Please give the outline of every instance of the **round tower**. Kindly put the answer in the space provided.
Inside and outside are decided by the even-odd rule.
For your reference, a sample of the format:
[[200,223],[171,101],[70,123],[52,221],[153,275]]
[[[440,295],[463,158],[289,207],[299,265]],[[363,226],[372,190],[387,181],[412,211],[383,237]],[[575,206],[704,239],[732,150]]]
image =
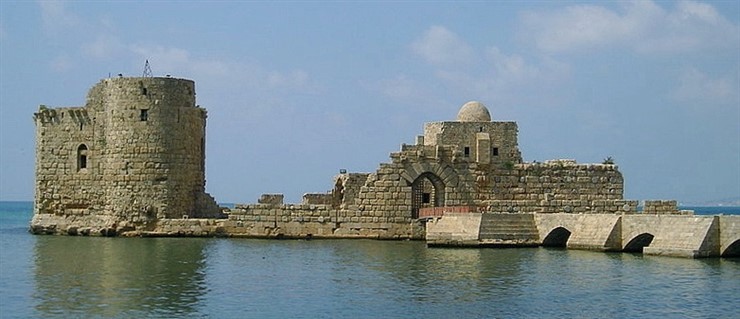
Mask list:
[[181,218],[185,216],[195,216],[198,200],[204,193],[205,181],[204,167],[205,127],[206,111],[196,106],[194,82],[186,79],[166,78],[137,78],[118,77],[103,80],[92,89],[88,99],[88,105],[98,110],[98,118],[104,131],[99,142],[100,163],[107,200],[106,210],[132,221],[137,221],[155,218]]

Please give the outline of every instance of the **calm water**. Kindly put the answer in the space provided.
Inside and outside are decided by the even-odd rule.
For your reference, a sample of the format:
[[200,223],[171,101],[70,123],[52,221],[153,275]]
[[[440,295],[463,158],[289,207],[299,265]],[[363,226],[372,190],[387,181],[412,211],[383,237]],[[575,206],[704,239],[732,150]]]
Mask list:
[[518,249],[427,249],[423,242],[402,242],[355,240],[280,241],[241,239],[105,238],[34,236],[27,233],[31,203],[0,202],[0,318],[52,317],[83,317],[324,318],[704,318],[740,318],[740,259],[711,259],[699,260],[536,248]]

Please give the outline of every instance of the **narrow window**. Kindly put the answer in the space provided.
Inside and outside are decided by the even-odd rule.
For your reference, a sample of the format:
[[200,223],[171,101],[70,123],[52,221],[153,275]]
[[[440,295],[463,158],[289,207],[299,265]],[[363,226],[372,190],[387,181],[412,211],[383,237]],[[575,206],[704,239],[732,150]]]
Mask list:
[[497,156],[499,155],[499,151],[498,147],[493,147],[492,150],[492,154],[493,156]]
[[464,149],[464,157],[470,157],[470,147],[467,147],[467,145]]
[[147,88],[143,87],[141,89],[141,94],[143,95],[147,95],[148,91],[147,92]]
[[140,120],[143,121],[148,121],[148,110],[146,109],[141,109],[140,112]]
[[77,152],[77,158],[78,170],[84,169],[88,168],[87,167],[88,149],[87,149],[86,145],[82,144],[78,147]]

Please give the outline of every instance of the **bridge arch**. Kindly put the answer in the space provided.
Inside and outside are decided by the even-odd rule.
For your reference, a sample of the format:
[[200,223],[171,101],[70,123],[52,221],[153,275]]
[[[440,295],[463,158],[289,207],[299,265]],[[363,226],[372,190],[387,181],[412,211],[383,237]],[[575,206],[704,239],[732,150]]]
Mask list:
[[740,257],[740,239],[739,239],[737,240],[736,240],[731,244],[721,253],[721,257]]
[[643,233],[638,235],[633,238],[624,246],[623,251],[626,252],[636,252],[641,253],[643,252],[643,248],[650,245],[654,238],[654,235],[647,233]]
[[565,228],[561,226],[553,229],[546,235],[542,242],[542,246],[549,247],[566,247],[569,238],[572,232]]

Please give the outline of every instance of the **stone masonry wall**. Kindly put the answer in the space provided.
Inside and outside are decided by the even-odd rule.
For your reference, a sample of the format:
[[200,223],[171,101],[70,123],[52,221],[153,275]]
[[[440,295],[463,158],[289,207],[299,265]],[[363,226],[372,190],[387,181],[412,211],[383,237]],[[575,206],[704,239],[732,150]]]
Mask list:
[[89,210],[101,209],[105,204],[105,191],[101,186],[102,179],[101,170],[101,161],[97,154],[97,144],[95,140],[95,132],[103,129],[94,122],[94,113],[90,114],[87,109],[79,107],[51,109],[41,105],[39,112],[33,116],[37,126],[36,135],[36,154],[35,211],[42,213],[61,215],[67,213],[78,215],[87,215]]

